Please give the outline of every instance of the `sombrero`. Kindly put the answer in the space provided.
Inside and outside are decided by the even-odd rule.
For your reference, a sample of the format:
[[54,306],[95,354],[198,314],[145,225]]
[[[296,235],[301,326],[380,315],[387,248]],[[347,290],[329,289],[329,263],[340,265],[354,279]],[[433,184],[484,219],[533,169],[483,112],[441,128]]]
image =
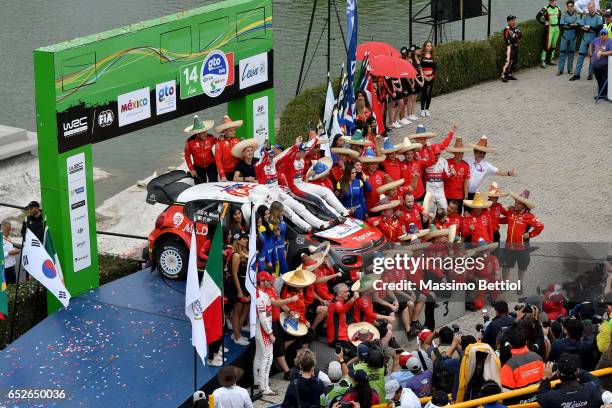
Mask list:
[[358,158],[360,154],[356,151],[346,147],[335,147],[330,149],[332,153],[339,154],[347,155],[352,157],[354,159]]
[[491,183],[491,184],[487,193],[488,197],[504,197],[508,195],[509,194],[504,192],[497,186],[499,185],[495,182]]
[[463,201],[464,205],[469,207],[478,209],[479,208],[488,208],[494,203],[486,199],[486,194],[484,193],[476,192],[474,196],[473,200],[464,199]]
[[477,246],[476,246],[471,250],[475,253],[477,253],[495,249],[499,246],[499,242],[487,243],[484,239],[480,238],[478,241]]
[[367,146],[372,144],[370,141],[363,139],[363,135],[362,131],[359,129],[355,131],[355,133],[351,136],[342,136],[342,139],[347,143],[356,145]]
[[199,119],[198,115],[194,115],[192,124],[184,129],[184,133],[185,132],[192,135],[204,132],[210,130],[214,125],[214,120],[207,120],[203,121]]
[[229,116],[225,115],[223,119],[223,123],[215,128],[215,131],[219,133],[225,130],[233,128],[238,128],[242,126],[243,122],[244,121],[240,120],[233,121]]
[[486,135],[483,135],[480,139],[477,144],[470,144],[470,148],[483,152],[487,153],[490,152],[494,152],[497,150],[488,146],[488,140]]
[[284,331],[293,336],[298,337],[305,336],[308,332],[308,327],[303,323],[299,321],[299,318],[292,316],[287,316],[286,312],[281,312],[279,316],[279,320],[280,324]]
[[243,154],[244,150],[249,147],[251,147],[255,149],[259,146],[259,142],[256,138],[251,138],[249,139],[242,140],[232,147],[231,153],[235,158],[242,159],[244,155]]
[[454,146],[446,148],[446,151],[452,153],[466,153],[471,151],[472,149],[464,146],[462,137],[461,136],[457,136],[455,140],[455,142]]
[[364,151],[362,156],[359,157],[358,160],[364,163],[379,163],[384,161],[385,160],[385,156],[384,155],[380,156],[377,156],[373,148],[371,147],[367,147]]
[[423,148],[422,144],[418,143],[412,143],[410,139],[410,137],[404,137],[404,141],[403,142],[400,146],[400,153],[412,150],[419,150]]
[[299,288],[303,288],[308,286],[312,284],[316,279],[315,274],[308,270],[298,267],[297,269],[284,273],[282,276],[283,281],[289,286]]
[[436,134],[432,132],[427,132],[427,131],[424,125],[420,124],[419,124],[416,129],[416,133],[414,134],[409,135],[408,137],[412,139],[423,138],[431,138],[436,137]]
[[398,152],[401,148],[395,145],[394,145],[392,141],[387,137],[384,142],[383,144],[383,148],[381,149],[381,153],[385,154],[389,154]]
[[333,160],[329,157],[323,157],[318,160],[313,160],[311,166],[308,171],[306,175],[306,180],[315,180],[323,178],[329,173],[333,165]]
[[438,229],[435,224],[432,224],[429,229],[429,231],[423,238],[423,240],[428,241],[434,238],[441,236],[448,236],[450,231],[449,229]]
[[371,274],[363,274],[361,278],[354,282],[351,286],[351,292],[365,292],[373,289],[373,282],[381,279],[381,274],[369,273]]
[[403,185],[405,180],[402,177],[401,179],[394,181],[388,182],[384,184],[377,188],[376,192],[380,194],[382,194],[390,190],[395,189]]
[[324,262],[325,258],[329,252],[331,247],[329,242],[325,242],[317,246],[309,246],[308,249],[310,253],[309,256],[312,260],[307,264],[302,264],[301,267],[306,270],[313,271],[317,268]]
[[363,342],[366,342],[380,339],[380,334],[377,328],[371,324],[366,322],[359,322],[350,324],[347,329],[347,333],[350,340],[356,347]]
[[516,200],[524,204],[528,209],[532,209],[536,206],[534,201],[530,200],[529,199],[530,194],[529,190],[524,190],[520,195],[510,191],[510,195]]
[[395,200],[391,201],[386,197],[383,196],[380,200],[375,207],[371,208],[371,210],[370,211],[374,213],[389,209],[392,209],[400,205],[400,200]]

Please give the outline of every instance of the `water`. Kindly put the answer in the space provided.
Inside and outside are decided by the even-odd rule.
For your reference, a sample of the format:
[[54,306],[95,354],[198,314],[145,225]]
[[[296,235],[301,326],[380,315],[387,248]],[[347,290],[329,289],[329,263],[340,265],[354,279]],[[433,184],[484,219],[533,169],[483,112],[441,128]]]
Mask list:
[[[29,0],[3,0],[0,16],[0,83],[4,83],[3,97],[0,101],[0,124],[36,130],[35,121],[32,51],[39,47],[212,3],[214,1],[124,0]],[[96,184],[96,199],[98,203],[156,170],[161,171],[180,162],[185,137],[180,130],[186,126],[190,119],[184,118],[120,137],[94,146],[94,164],[112,173],[114,177]],[[275,66],[275,78],[277,117],[295,92],[312,5],[312,1],[300,0],[274,0]],[[398,48],[408,44],[408,0],[358,0],[360,41],[378,40],[388,42]],[[492,31],[499,31],[505,24],[507,14],[517,15],[519,21],[533,18],[545,2],[532,0],[492,0]],[[312,86],[325,81],[327,60],[326,56],[327,32],[322,37],[314,60],[306,76],[305,87]],[[332,73],[338,75],[345,55],[334,7],[332,2]],[[307,60],[308,65],[327,18],[327,1],[319,0],[312,32],[310,49]],[[466,20],[466,39],[479,39],[486,36],[487,17]],[[421,43],[430,37],[430,26],[414,24],[413,29],[413,42]],[[445,26],[445,38],[458,40],[461,35],[461,23],[453,23]],[[220,120],[226,107],[220,106],[202,114]],[[344,29],[344,3],[337,0],[338,11]],[[419,10],[426,2],[415,1],[413,10]]]

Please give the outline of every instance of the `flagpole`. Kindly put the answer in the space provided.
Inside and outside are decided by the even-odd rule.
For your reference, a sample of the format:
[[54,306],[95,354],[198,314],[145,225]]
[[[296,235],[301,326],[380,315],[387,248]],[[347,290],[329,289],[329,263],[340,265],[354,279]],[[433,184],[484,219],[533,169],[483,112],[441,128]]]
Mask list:
[[295,96],[299,95],[305,62],[307,55],[310,39],[315,13],[317,4],[317,0],[314,0],[313,5],[307,36],[300,70]]
[[22,235],[22,246],[19,259],[17,276],[16,281],[14,296],[13,309],[13,314],[10,322],[9,335],[7,344],[11,344],[13,340],[14,330],[14,325],[17,314],[17,303],[18,293],[20,282],[22,267],[23,247],[25,243],[25,231]]
[[193,347],[193,352],[194,372],[194,395],[195,397],[195,392],[198,391],[197,380],[197,354],[196,349],[197,348]]

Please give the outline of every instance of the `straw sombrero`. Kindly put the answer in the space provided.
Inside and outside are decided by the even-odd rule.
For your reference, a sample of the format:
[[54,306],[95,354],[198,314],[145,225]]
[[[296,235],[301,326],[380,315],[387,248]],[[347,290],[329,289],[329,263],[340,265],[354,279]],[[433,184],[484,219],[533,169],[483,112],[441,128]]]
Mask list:
[[306,180],[317,180],[323,178],[328,175],[333,165],[333,160],[329,157],[323,157],[318,160],[313,160],[311,166],[308,171],[306,175]]
[[530,194],[529,190],[524,190],[520,195],[510,191],[510,195],[516,200],[524,204],[528,209],[532,209],[536,206],[534,201],[530,200],[529,199]]
[[355,131],[355,133],[351,136],[342,136],[341,138],[347,143],[355,145],[367,146],[373,144],[369,141],[364,139],[362,131],[359,129]]
[[448,236],[450,231],[449,229],[438,229],[435,224],[432,224],[429,229],[429,231],[423,238],[423,240],[428,241],[434,238],[441,236]]
[[379,163],[384,161],[385,160],[385,156],[384,155],[380,156],[377,156],[375,152],[371,147],[367,147],[364,151],[362,156],[361,156],[357,159],[363,163]]
[[360,322],[358,323],[353,323],[348,326],[347,331],[348,337],[353,344],[357,346],[363,342],[367,342],[380,339],[380,334],[377,328],[373,325],[369,323],[365,322]]
[[246,148],[251,147],[255,150],[259,145],[259,141],[254,138],[242,140],[232,147],[231,153],[234,157],[239,159],[243,159],[244,155],[243,153]]
[[390,190],[395,189],[403,185],[405,180],[402,177],[401,179],[394,181],[388,182],[384,184],[377,188],[376,192],[380,194],[382,194]]
[[386,197],[382,196],[380,200],[375,207],[371,208],[371,210],[370,211],[374,213],[382,211],[389,209],[392,209],[400,205],[400,200],[395,200],[391,201]]
[[508,195],[508,193],[504,192],[499,188],[497,182],[492,182],[487,193],[488,197],[504,197]]
[[192,124],[184,129],[184,133],[185,132],[192,135],[204,132],[210,130],[214,125],[214,120],[207,120],[203,121],[199,119],[198,115],[194,115]]
[[359,157],[359,153],[356,151],[352,149],[345,147],[335,147],[330,149],[332,153],[346,155],[350,156],[354,159],[356,159]]
[[381,153],[385,154],[389,154],[398,152],[400,149],[400,147],[393,144],[393,142],[387,137],[384,142],[383,144],[383,148],[381,149]]
[[215,131],[219,133],[225,130],[233,128],[238,128],[242,126],[243,122],[242,120],[238,120],[234,121],[228,116],[226,114],[223,119],[223,123],[215,128]]
[[470,144],[470,148],[483,152],[487,153],[490,152],[494,152],[497,150],[488,146],[488,140],[486,135],[483,135],[480,139],[477,144]]
[[472,200],[464,199],[463,201],[464,205],[469,207],[478,209],[479,208],[488,208],[494,203],[486,199],[487,198],[485,193],[476,192],[473,199]]
[[282,280],[289,286],[299,288],[303,288],[313,284],[316,279],[315,274],[308,270],[299,267],[292,271],[287,272],[282,275]]
[[310,253],[309,256],[312,260],[307,264],[302,264],[301,267],[302,268],[309,271],[313,271],[321,265],[324,261],[331,248],[330,243],[327,241],[317,246],[309,246],[308,249]]
[[409,135],[408,137],[412,139],[423,138],[431,138],[436,137],[436,134],[432,132],[427,132],[427,131],[424,125],[420,124],[421,125],[418,125],[416,129],[416,133],[414,134]]
[[289,317],[285,312],[281,312],[279,316],[279,321],[281,326],[285,332],[293,336],[298,337],[305,336],[308,332],[308,327],[303,323],[299,321],[299,318],[293,316]]
[[455,140],[455,142],[454,146],[446,148],[446,151],[452,153],[465,153],[469,152],[473,149],[472,148],[464,146],[462,137],[461,136],[457,136]]
[[413,143],[411,142],[410,137],[404,137],[404,141],[403,142],[400,146],[400,153],[412,150],[419,150],[423,148],[422,144],[418,143]]
[[381,274],[372,273],[368,274],[365,274],[359,279],[354,282],[351,286],[351,292],[365,292],[373,289],[374,282],[381,279]]

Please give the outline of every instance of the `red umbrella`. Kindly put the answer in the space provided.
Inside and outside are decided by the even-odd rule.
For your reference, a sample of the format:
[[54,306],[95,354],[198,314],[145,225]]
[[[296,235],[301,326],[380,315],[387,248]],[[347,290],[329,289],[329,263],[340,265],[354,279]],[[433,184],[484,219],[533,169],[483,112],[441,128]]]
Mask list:
[[385,55],[389,56],[400,57],[401,53],[394,48],[394,47],[387,43],[381,42],[365,42],[358,45],[356,52],[356,60],[363,60],[366,53],[368,54],[370,58],[380,55]]
[[414,78],[417,76],[417,72],[410,62],[407,61],[400,58],[383,55],[379,55],[369,59],[370,70],[370,74],[376,76],[384,76],[394,78]]

